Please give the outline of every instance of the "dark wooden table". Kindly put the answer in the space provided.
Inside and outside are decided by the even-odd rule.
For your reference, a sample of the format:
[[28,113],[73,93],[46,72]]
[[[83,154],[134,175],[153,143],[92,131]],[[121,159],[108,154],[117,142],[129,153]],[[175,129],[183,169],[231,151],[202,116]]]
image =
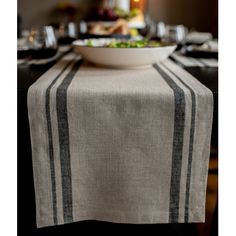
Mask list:
[[[95,221],[85,221],[61,226],[38,229],[36,227],[35,210],[35,201],[33,179],[31,150],[29,128],[27,109],[27,93],[29,86],[33,83],[56,62],[45,65],[37,66],[19,65],[18,68],[18,235],[38,235],[42,236],[67,235],[71,236],[76,235],[91,235],[93,231],[97,234],[109,235],[129,233],[130,235],[134,235],[138,233],[142,235],[155,235],[194,236],[198,236],[196,229],[196,224],[164,224],[142,225],[118,224]],[[214,95],[214,114],[212,136],[212,145],[216,151],[217,150],[218,142],[218,68],[203,68],[194,67],[190,68],[184,68],[212,91]]]

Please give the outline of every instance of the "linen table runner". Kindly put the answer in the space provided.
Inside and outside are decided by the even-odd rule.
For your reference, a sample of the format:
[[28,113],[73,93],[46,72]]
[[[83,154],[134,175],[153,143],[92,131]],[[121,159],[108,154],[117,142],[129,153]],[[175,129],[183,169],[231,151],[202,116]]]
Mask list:
[[164,62],[144,69],[129,69],[123,70],[91,66],[82,61],[80,57],[71,53],[66,56],[36,81],[30,88],[28,92],[28,112],[30,125],[36,204],[37,226],[42,227],[68,223],[84,220],[98,220],[121,223],[149,224],[155,223],[205,222],[205,200],[212,120],[213,100],[212,93],[191,75],[168,59]]

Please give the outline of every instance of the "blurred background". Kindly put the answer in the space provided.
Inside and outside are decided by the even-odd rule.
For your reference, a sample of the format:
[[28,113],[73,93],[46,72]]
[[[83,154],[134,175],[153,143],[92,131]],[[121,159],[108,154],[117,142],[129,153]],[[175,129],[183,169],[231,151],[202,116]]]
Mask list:
[[[37,58],[53,56],[57,51],[59,45],[70,45],[75,39],[106,38],[113,38],[139,40],[145,39],[150,40],[155,40],[174,43],[178,45],[177,50],[183,49],[182,53],[193,56],[208,56],[217,58],[217,54],[218,46],[216,40],[211,41],[218,38],[218,4],[217,0],[155,0],[49,0],[18,0],[18,40],[18,58],[32,57]],[[37,51],[40,49],[47,49],[44,54]]]
[[[211,32],[216,38],[218,35],[218,0],[174,0],[154,0],[144,1],[140,0],[140,2],[145,2],[146,8],[145,10],[152,20],[156,22],[161,21],[173,25],[182,24],[191,29],[194,29],[198,31],[202,31]],[[87,17],[91,8],[100,7],[106,1],[98,0],[39,0],[18,0],[18,13],[21,19],[23,29],[28,29],[33,26],[38,26],[56,22],[60,22],[69,16],[73,19],[80,20]],[[121,0],[118,2],[126,2],[126,0]],[[131,4],[137,2],[130,0]]]

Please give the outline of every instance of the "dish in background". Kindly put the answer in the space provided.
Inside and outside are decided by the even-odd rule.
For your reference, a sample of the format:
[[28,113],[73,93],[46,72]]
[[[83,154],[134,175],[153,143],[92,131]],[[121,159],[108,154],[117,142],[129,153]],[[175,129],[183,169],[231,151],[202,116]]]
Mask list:
[[186,44],[189,45],[193,44],[196,45],[201,45],[205,43],[210,40],[212,40],[213,37],[211,33],[205,32],[190,32],[186,37]]
[[205,43],[200,46],[194,45],[185,47],[184,54],[187,56],[198,58],[218,58],[218,42],[215,40],[211,40]]
[[136,37],[139,35],[138,30],[134,28],[130,28],[128,23],[126,20],[122,19],[118,19],[117,21],[111,22],[86,22],[88,23],[83,22],[83,25],[87,24],[85,25],[87,26],[82,28],[86,28],[86,31],[84,31],[80,34],[79,38],[81,39],[100,38],[110,38],[125,39],[129,39],[132,37]]
[[103,35],[120,34],[125,35],[129,34],[129,30],[128,26],[127,21],[123,19],[120,19],[109,25],[103,24],[105,23],[98,22],[91,25],[88,31],[88,33],[92,34]]
[[99,35],[95,34],[83,33],[85,34],[80,34],[79,38],[82,39],[93,39],[104,38],[108,38],[123,39],[130,39],[131,37],[132,36],[128,34],[128,35],[117,34],[105,35]]

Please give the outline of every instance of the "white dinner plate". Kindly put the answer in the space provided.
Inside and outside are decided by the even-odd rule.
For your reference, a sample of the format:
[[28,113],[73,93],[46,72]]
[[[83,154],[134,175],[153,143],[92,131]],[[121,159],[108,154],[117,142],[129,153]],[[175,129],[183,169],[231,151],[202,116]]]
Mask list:
[[74,50],[87,60],[93,63],[104,66],[122,68],[138,67],[142,67],[149,66],[155,63],[160,62],[164,60],[170,56],[174,51],[176,49],[176,45],[170,45],[158,47],[144,48],[110,48],[103,46],[107,43],[113,39],[93,39],[93,47],[87,45],[87,40],[77,40],[73,42]]

